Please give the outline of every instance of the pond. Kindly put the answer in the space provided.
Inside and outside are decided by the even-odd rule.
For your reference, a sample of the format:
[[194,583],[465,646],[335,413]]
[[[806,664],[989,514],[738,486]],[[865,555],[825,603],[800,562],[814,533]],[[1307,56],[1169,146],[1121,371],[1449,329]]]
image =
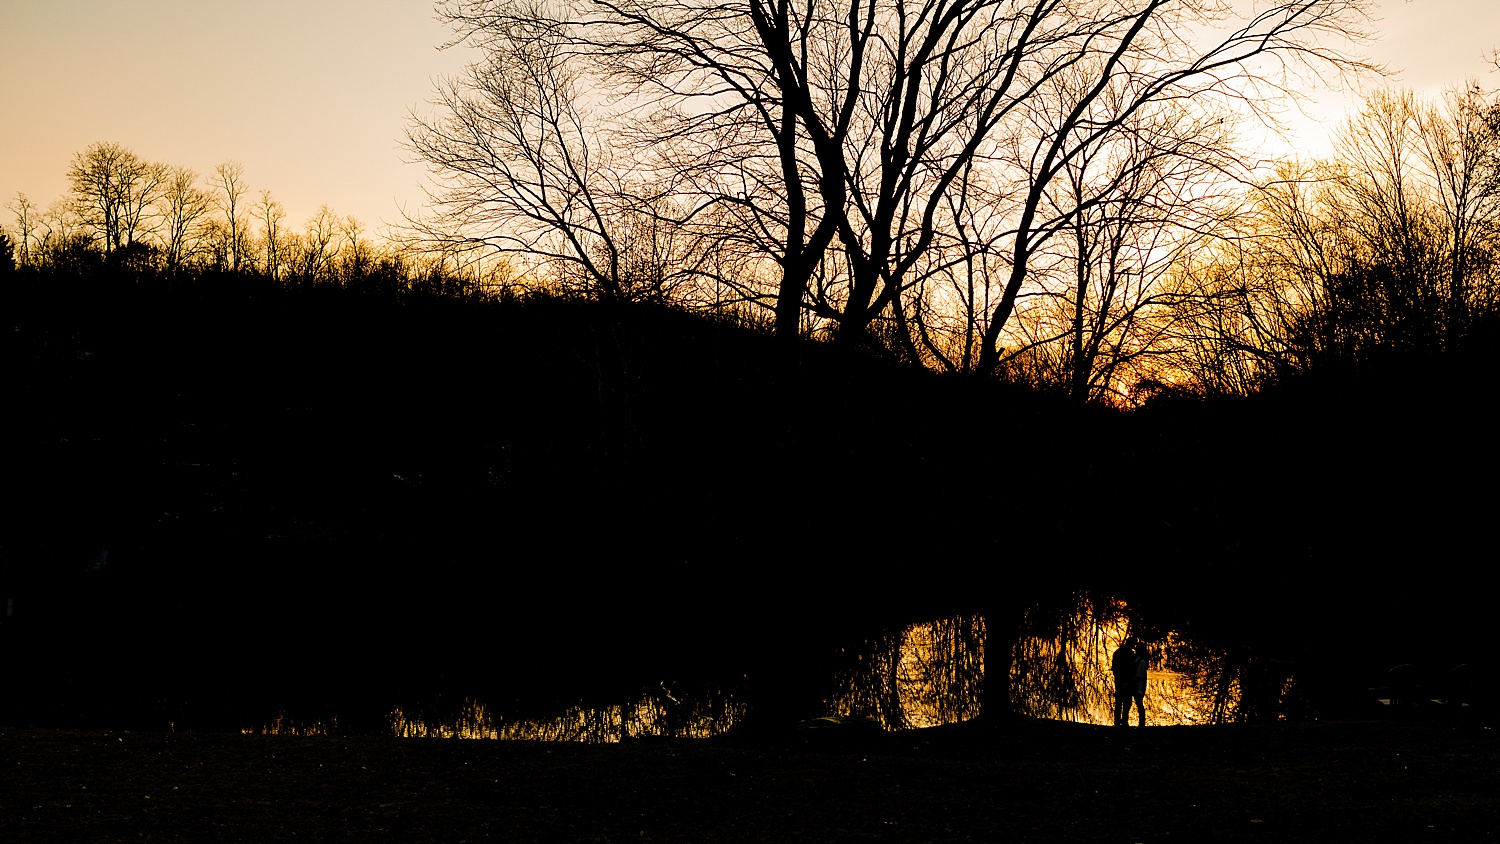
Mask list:
[[[890,731],[958,723],[978,717],[984,699],[986,618],[969,614],[893,626],[825,648],[816,682],[818,705],[804,715],[829,719],[821,723],[870,722]],[[474,696],[412,700],[392,708],[387,718],[389,734],[396,736],[613,742],[648,737],[707,738],[725,733],[746,721],[753,711],[754,689],[744,673],[729,672],[719,681],[654,678],[611,700],[565,705],[544,715],[510,716],[503,708]],[[1140,635],[1131,606],[1114,598],[1075,592],[1063,601],[1028,609],[1016,635],[1009,666],[1011,711],[1027,716],[1095,724],[1112,723],[1114,690],[1109,658],[1129,636]],[[1169,630],[1142,638],[1150,649],[1145,721],[1152,726],[1226,723],[1251,717],[1283,717],[1282,707],[1295,696],[1296,680],[1288,671],[1267,670],[1264,662],[1193,642],[1179,631]],[[299,721],[282,712],[263,724],[242,728],[245,733],[318,734],[338,729],[336,719]]]

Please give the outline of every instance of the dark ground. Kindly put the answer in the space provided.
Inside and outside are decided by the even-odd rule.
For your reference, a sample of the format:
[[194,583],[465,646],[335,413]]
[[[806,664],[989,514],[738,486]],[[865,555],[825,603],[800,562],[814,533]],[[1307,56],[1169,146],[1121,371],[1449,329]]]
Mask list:
[[806,734],[783,741],[652,741],[608,746],[519,742],[4,730],[0,738],[0,841],[199,841],[366,840],[397,841],[1010,841],[1164,842],[1203,841],[1500,841],[1500,739],[1490,723],[1367,721],[1116,730],[1050,722],[1024,722],[997,731],[963,726],[813,743]]

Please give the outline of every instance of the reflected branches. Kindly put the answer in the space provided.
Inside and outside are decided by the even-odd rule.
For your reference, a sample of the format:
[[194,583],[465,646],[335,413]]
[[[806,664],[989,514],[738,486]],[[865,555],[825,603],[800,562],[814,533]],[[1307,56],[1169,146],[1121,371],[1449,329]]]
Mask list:
[[[876,724],[890,732],[966,722],[979,716],[984,684],[986,626],[983,615],[961,615],[885,629],[839,648],[826,674],[808,681],[822,686],[820,717],[803,725],[820,727]],[[648,738],[711,738],[750,723],[757,701],[740,683],[674,682],[642,687],[621,696],[508,715],[479,696],[439,697],[422,704],[408,703],[392,708],[384,722],[388,734],[400,737],[564,741],[608,743]],[[1078,591],[1026,609],[1011,661],[1010,691],[1013,712],[1027,717],[1104,725],[1113,723],[1114,684],[1110,657],[1133,634],[1133,610],[1118,599]],[[1215,649],[1171,630],[1147,644],[1149,673],[1145,702],[1147,726],[1198,725],[1279,719],[1295,704],[1296,685],[1291,667],[1244,649]],[[290,735],[320,735],[339,731],[337,716],[298,721],[283,710],[253,732]]]
[[726,733],[745,718],[747,707],[737,694],[723,687],[665,683],[626,696],[623,702],[597,706],[573,705],[551,715],[507,718],[478,699],[466,697],[451,705],[436,704],[423,707],[396,707],[389,715],[389,733],[397,737],[559,741],[610,743],[646,738],[708,738]]

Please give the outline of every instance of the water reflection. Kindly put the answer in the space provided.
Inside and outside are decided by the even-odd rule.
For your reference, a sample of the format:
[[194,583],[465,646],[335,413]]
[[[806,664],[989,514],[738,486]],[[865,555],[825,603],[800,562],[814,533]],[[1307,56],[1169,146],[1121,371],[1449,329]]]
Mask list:
[[825,715],[872,717],[888,730],[927,727],[969,720],[979,714],[983,677],[984,620],[980,615],[968,615],[911,625],[863,640],[857,646],[844,649],[834,673],[832,692],[827,699]]
[[1191,701],[1199,719],[1187,723],[1219,723],[1284,719],[1305,714],[1295,675],[1290,665],[1240,649],[1221,649],[1205,647],[1171,632],[1166,638],[1164,651],[1166,667],[1176,669],[1182,691]]
[[331,717],[326,721],[320,719],[307,721],[292,718],[286,711],[281,711],[271,720],[258,727],[242,727],[240,731],[242,735],[279,735],[302,736],[325,736],[339,732],[337,717]]
[[[1204,646],[1174,631],[1146,638],[1134,627],[1132,610],[1120,600],[1077,592],[1027,610],[1021,620],[1010,664],[1011,711],[1026,716],[1103,725],[1112,723],[1114,691],[1109,658],[1132,633],[1149,646],[1146,722],[1152,726],[1209,724],[1282,717],[1295,697],[1295,681],[1286,667],[1247,654]],[[964,615],[884,629],[847,643],[834,654],[824,681],[821,715],[875,722],[889,731],[960,723],[980,715],[984,684],[986,620],[982,615]],[[744,721],[752,706],[742,685],[661,683],[601,704],[569,706],[541,717],[505,717],[479,698],[396,707],[389,713],[388,732],[394,736],[612,742],[650,737],[705,738],[725,733]],[[303,735],[336,731],[338,722],[297,724],[283,714],[257,732]]]
[[[914,624],[862,640],[858,647],[847,649],[835,674],[825,714],[853,717],[872,717],[891,730],[959,723],[979,715],[983,685],[985,618],[971,615]],[[1131,611],[1123,601],[1077,592],[1060,601],[1028,609],[1011,660],[1011,709],[1025,716],[1104,725],[1113,722],[1114,683],[1109,666],[1111,654],[1132,634]],[[1150,652],[1146,704],[1148,725],[1195,725],[1280,716],[1294,685],[1288,672],[1269,670],[1266,662],[1195,644],[1174,631],[1147,643]]]
[[599,706],[572,706],[551,717],[508,719],[496,716],[483,702],[466,697],[453,711],[396,707],[390,715],[390,734],[399,737],[573,741],[608,743],[641,738],[707,738],[727,732],[745,716],[745,703],[720,687],[672,688],[665,684],[631,696],[622,703]]
[[[1078,592],[1059,604],[1032,608],[1023,623],[1012,664],[1012,703],[1016,711],[1029,716],[1103,725],[1113,723],[1114,682],[1110,669],[1110,658],[1132,633],[1131,614],[1126,603]],[[1146,723],[1157,726],[1220,723],[1237,719],[1241,691],[1224,653],[1190,643],[1174,630],[1155,641],[1147,640],[1149,673],[1145,698]]]

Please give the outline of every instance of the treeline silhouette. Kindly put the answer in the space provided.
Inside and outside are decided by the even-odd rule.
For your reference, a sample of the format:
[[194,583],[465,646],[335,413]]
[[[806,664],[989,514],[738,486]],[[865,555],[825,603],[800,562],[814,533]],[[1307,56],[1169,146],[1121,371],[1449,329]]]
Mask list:
[[[864,525],[909,488],[962,496],[962,469],[916,448],[941,434],[934,408],[944,393],[964,397],[970,390],[816,346],[791,372],[779,368],[769,336],[728,319],[703,319],[663,305],[630,306],[543,295],[476,297],[453,285],[333,283],[295,284],[242,270],[142,268],[100,258],[63,266],[24,267],[6,278],[7,362],[18,412],[7,419],[11,479],[28,493],[12,507],[5,547],[6,641],[28,717],[63,723],[124,712],[160,715],[163,700],[188,724],[274,706],[277,692],[305,702],[326,688],[348,718],[387,689],[464,682],[493,684],[531,701],[622,681],[661,660],[686,669],[800,637],[938,588],[891,591],[862,558],[887,566],[949,545],[937,508],[909,520],[897,538]],[[870,432],[851,437],[853,418],[906,418],[896,446]]]
[[[615,694],[644,675],[713,683],[725,665],[749,672],[766,711],[787,718],[813,707],[829,643],[863,627],[971,611],[988,616],[991,642],[1022,641],[1037,601],[1090,588],[1125,598],[1164,629],[1175,624],[1209,641],[1245,643],[1326,671],[1341,700],[1383,664],[1461,660],[1483,644],[1471,559],[1482,543],[1492,498],[1471,484],[1497,469],[1490,444],[1450,438],[1487,414],[1481,359],[1343,377],[1311,376],[1250,397],[1206,401],[1167,394],[1132,413],[1078,406],[1057,395],[925,372],[827,343],[806,343],[792,362],[767,331],[658,304],[605,302],[543,294],[476,296],[457,285],[290,284],[251,272],[147,270],[101,260],[64,267],[23,267],[5,276],[8,475],[15,489],[3,542],[8,717],[46,723],[263,724],[281,709],[339,715],[346,729],[380,730],[390,706],[419,689],[507,702],[509,712],[575,705],[580,694]],[[990,648],[987,676],[1004,676],[1009,649]]]
[[206,188],[193,170],[148,161],[116,143],[96,143],[76,155],[69,171],[70,193],[45,209],[38,208],[23,193],[7,204],[14,218],[12,233],[0,232],[0,271],[31,269],[73,277],[96,275],[105,269],[118,274],[181,279],[188,284],[208,273],[276,283],[288,287],[325,285],[387,295],[402,292],[428,293],[453,299],[491,296],[507,284],[503,274],[461,267],[439,257],[425,256],[370,237],[363,223],[321,206],[300,232],[288,227],[284,209],[267,190],[251,205],[243,167],[234,161],[219,166]]

